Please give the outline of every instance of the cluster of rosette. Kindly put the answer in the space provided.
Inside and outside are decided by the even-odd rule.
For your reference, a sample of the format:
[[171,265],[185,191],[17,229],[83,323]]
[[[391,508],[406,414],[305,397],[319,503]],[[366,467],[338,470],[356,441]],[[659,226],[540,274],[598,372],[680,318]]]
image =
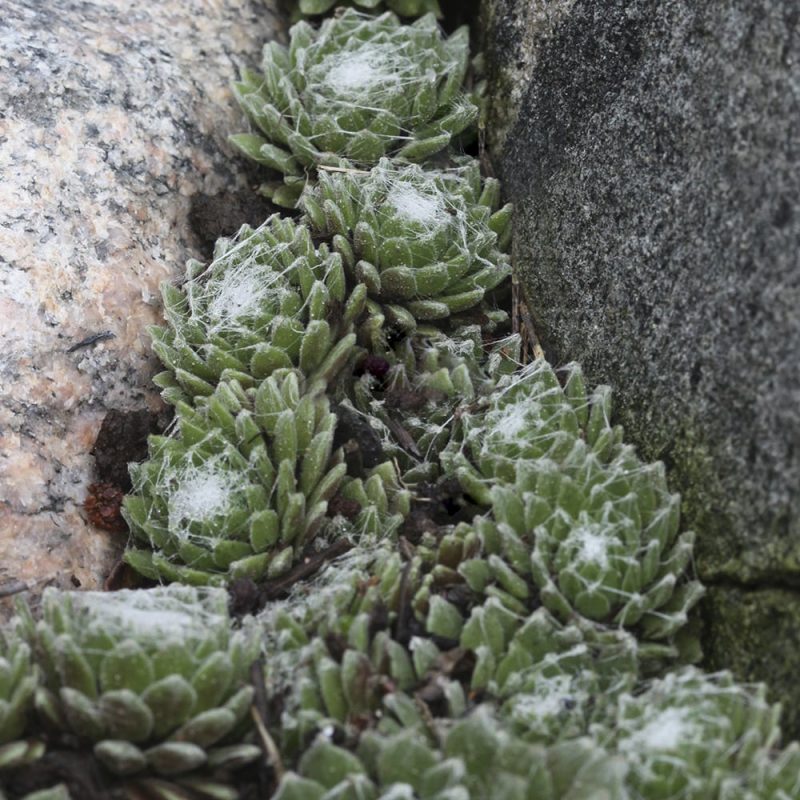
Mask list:
[[[763,687],[739,686],[727,672],[708,676],[695,667],[701,652],[688,617],[704,590],[690,575],[694,535],[680,529],[679,498],[668,490],[663,464],[644,464],[613,423],[609,389],[588,390],[576,364],[556,372],[544,359],[521,365],[521,340],[509,320],[511,208],[500,204],[500,186],[462,151],[474,138],[482,93],[464,29],[446,38],[435,24],[436,0],[354,0],[362,10],[391,10],[376,17],[349,8],[313,27],[304,21],[292,28],[288,45],[268,44],[260,73],[244,72],[235,92],[255,131],[232,137],[236,147],[271,171],[261,191],[301,216],[271,218],[218,243],[210,266],[192,260],[181,283],[163,287],[166,327],[153,329],[154,350],[165,367],[154,379],[176,414],[172,431],[150,439],[149,460],[131,467],[133,489],[122,508],[133,538],[124,558],[147,580],[172,586],[96,595],[46,592],[39,620],[25,605],[0,644],[0,770],[18,770],[40,757],[51,740],[84,746],[128,797],[235,798],[232,770],[263,758],[271,797],[288,800],[788,800],[800,797],[800,749],[778,750],[778,708],[767,703]],[[243,579],[263,586],[280,579],[284,596],[242,623],[229,617],[225,588]],[[300,0],[301,13],[327,13],[330,0]],[[250,725],[256,692],[260,703],[258,738]],[[392,12],[425,17],[405,25]]]

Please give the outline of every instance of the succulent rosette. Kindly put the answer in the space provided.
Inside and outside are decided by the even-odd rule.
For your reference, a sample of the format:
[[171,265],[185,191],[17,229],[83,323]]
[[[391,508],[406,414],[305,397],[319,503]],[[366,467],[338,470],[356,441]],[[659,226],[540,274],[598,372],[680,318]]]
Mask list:
[[220,381],[234,379],[249,388],[279,368],[299,367],[308,378],[331,380],[354,353],[355,339],[351,326],[365,308],[366,294],[364,288],[347,293],[341,256],[323,244],[316,250],[308,228],[274,215],[256,230],[244,225],[235,238],[218,241],[213,262],[207,268],[197,261],[188,262],[186,278],[179,287],[166,282],[162,287],[167,326],[150,328],[154,350],[168,369],[155,377],[165,399],[173,404],[210,396]]
[[575,363],[565,367],[563,388],[552,367],[543,359],[537,359],[507,378],[479,412],[466,419],[468,460],[457,452],[452,459],[453,468],[459,470],[459,477],[470,484],[469,490],[485,505],[491,505],[491,485],[514,484],[520,471],[524,471],[529,464],[550,463],[557,469],[567,470],[573,462],[579,465],[590,460],[591,454],[602,466],[622,451],[623,428],[611,424],[611,392],[607,386],[598,386],[591,395],[587,395],[581,370]]
[[545,749],[518,739],[496,719],[489,708],[481,707],[454,724],[435,725],[433,730],[413,727],[391,734],[365,734],[356,753],[319,737],[300,760],[296,771],[285,775],[275,796],[277,800],[324,800],[338,798],[371,798],[375,800],[465,800],[501,797],[510,800],[549,800],[602,798],[628,800],[624,788],[624,764],[598,747],[588,738],[579,738]]
[[17,637],[13,632],[0,629],[0,770],[16,767],[36,760],[45,752],[44,744],[39,741],[26,739],[25,734],[30,728],[30,721],[34,698],[39,680],[39,669],[33,664],[29,645]]
[[[71,796],[65,784],[59,784],[55,786],[28,793],[18,800],[71,800]],[[16,800],[16,798],[6,795],[0,784],[0,800]]]
[[478,528],[462,522],[440,538],[433,553],[422,544],[408,568],[412,611],[419,626],[443,648],[457,646],[472,656],[467,673],[469,690],[493,698],[519,735],[538,742],[552,742],[570,730],[585,734],[588,724],[610,699],[634,686],[639,673],[640,648],[633,634],[619,629],[560,622],[539,600],[536,592],[509,564],[486,550]]
[[610,426],[610,396],[602,387],[587,399],[579,371],[572,365],[563,390],[548,363],[538,360],[490,397],[486,411],[464,421],[469,458],[460,452],[445,460],[471,495],[492,508],[492,519],[478,524],[484,544],[495,560],[495,579],[510,598],[522,599],[535,586],[544,605],[563,621],[581,620],[635,629],[641,642],[665,643],[665,648],[654,647],[653,653],[667,654],[672,639],[687,622],[687,613],[703,594],[701,584],[686,577],[695,538],[691,532],[679,533],[679,496],[669,493],[662,464],[643,465],[631,447],[620,444],[621,431]]
[[620,630],[589,638],[575,625],[562,625],[543,608],[539,608],[514,628],[514,618],[493,598],[474,609],[461,634],[460,645],[475,653],[476,663],[471,676],[471,691],[486,690],[498,701],[499,714],[516,734],[529,741],[546,744],[587,734],[590,723],[603,717],[610,702],[622,692],[633,690],[638,676],[638,654],[635,637]]
[[[595,739],[624,759],[628,769],[627,782],[634,796],[655,800],[665,800],[679,797],[683,800],[715,800],[734,796],[738,788],[759,780],[763,760],[779,739],[779,707],[767,703],[765,686],[744,686],[737,684],[728,672],[709,675],[687,667],[654,681],[644,693],[620,695],[616,710],[605,725],[599,725],[594,732]],[[779,774],[783,765],[772,761]]]
[[42,601],[42,618],[36,623],[24,604],[20,604],[19,630],[31,643],[43,673],[43,685],[36,690],[36,709],[52,728],[92,746],[97,759],[115,775],[133,775],[149,772],[167,776],[180,775],[202,768],[221,770],[254,760],[261,750],[245,741],[254,689],[249,682],[249,670],[258,653],[258,639],[245,629],[233,631],[225,591],[176,586],[109,593],[45,591]]
[[[413,584],[416,578],[404,571],[402,559],[384,543],[375,547],[356,550],[326,567],[310,586],[301,588],[286,601],[266,608],[260,617],[265,636],[265,645],[272,655],[266,669],[268,697],[281,698],[283,714],[274,734],[286,755],[299,756],[316,733],[331,726],[354,735],[360,723],[380,712],[390,716],[414,702],[396,692],[415,686],[439,649],[424,642],[416,655],[393,639],[388,629],[375,629],[373,616],[387,613],[395,620],[409,580]],[[453,688],[460,698],[459,709],[465,709],[464,692],[454,683]],[[363,578],[368,574],[376,577],[366,584]]]
[[511,269],[507,250],[511,233],[511,205],[499,209],[499,183],[493,179],[482,180],[477,160],[463,159],[453,169],[425,170],[416,165],[401,165],[384,158],[368,172],[321,172],[317,186],[309,186],[299,201],[315,234],[328,237],[334,249],[341,254],[350,282],[367,286],[372,325],[385,325],[412,332],[419,323],[445,319],[453,327],[467,315],[480,316],[493,311],[482,303],[489,293],[509,277]]
[[256,580],[285,573],[308,547],[325,522],[328,504],[344,477],[347,469],[333,443],[336,420],[326,395],[309,389],[297,371],[278,369],[255,388],[245,390],[235,381],[221,383],[206,403],[194,408],[180,402],[177,407],[178,431],[174,436],[150,436],[150,460],[131,467],[134,493],[126,497],[122,510],[135,539],[149,546],[145,549],[129,548],[124,558],[138,571],[151,578],[198,585],[227,583],[231,578],[246,577]]
[[469,64],[469,34],[465,27],[446,37],[441,34],[433,14],[427,14],[410,25],[404,25],[390,12],[371,18],[351,9],[324,21],[318,31],[302,21],[291,28],[288,48],[272,41],[264,47],[261,74],[245,70],[235,88],[237,99],[258,132],[233,135],[230,141],[247,156],[282,175],[282,180],[262,185],[261,191],[281,206],[294,207],[307,181],[308,173],[321,166],[347,167],[375,165],[385,154],[417,163],[446,148],[452,140],[476,122],[479,109],[461,89]]

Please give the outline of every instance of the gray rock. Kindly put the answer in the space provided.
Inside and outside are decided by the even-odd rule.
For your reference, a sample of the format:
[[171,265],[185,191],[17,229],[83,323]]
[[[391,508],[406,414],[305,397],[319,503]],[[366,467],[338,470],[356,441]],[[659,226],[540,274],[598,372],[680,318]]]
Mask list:
[[[792,0],[483,0],[494,108],[488,133],[505,191],[517,207],[515,259],[538,336],[553,362],[581,361],[591,382],[611,383],[617,397],[617,417],[645,457],[667,462],[675,487],[683,493],[685,523],[698,531],[697,570],[711,589],[705,608],[711,666],[736,666],[741,677],[769,680],[776,696],[786,700],[786,727],[800,733],[800,593],[800,149],[800,7]],[[748,652],[757,641],[758,657]]]
[[82,508],[88,485],[97,478],[91,450],[107,410],[159,412],[160,401],[149,380],[156,368],[145,327],[160,320],[159,282],[180,274],[187,257],[207,254],[209,220],[219,226],[226,210],[241,209],[225,220],[230,234],[244,221],[261,222],[267,210],[250,206],[252,194],[243,163],[226,144],[226,136],[242,126],[230,89],[240,64],[257,61],[262,43],[283,29],[272,0],[202,0],[132,4],[121,0],[6,0],[0,18],[0,394],[0,588],[42,579],[70,586],[99,587],[124,543],[124,536],[93,528]]

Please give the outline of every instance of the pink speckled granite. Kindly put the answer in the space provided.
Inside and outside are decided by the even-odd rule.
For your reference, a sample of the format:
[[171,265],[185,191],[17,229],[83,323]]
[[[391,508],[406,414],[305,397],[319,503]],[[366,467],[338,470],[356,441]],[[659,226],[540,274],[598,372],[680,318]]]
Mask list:
[[[159,408],[159,401],[148,380],[155,370],[145,326],[159,320],[158,283],[179,273],[187,257],[198,257],[203,243],[188,223],[194,197],[224,194],[231,197],[250,195],[242,166],[224,140],[241,125],[229,87],[240,65],[257,59],[262,43],[283,29],[274,1],[266,0],[166,0],[156,3],[131,3],[121,0],[5,0],[0,18],[0,585],[52,577],[56,583],[94,588],[101,585],[123,542],[89,525],[81,506],[95,468],[90,450],[107,409]],[[116,336],[68,354],[69,346],[103,330]]]

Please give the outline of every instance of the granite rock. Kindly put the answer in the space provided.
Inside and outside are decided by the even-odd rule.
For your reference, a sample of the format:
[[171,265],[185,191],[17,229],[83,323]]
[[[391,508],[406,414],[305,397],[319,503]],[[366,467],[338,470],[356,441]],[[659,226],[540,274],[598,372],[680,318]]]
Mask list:
[[260,223],[268,211],[251,203],[252,181],[225,141],[241,124],[230,89],[239,66],[257,57],[262,42],[282,33],[283,23],[273,0],[196,0],[133,4],[119,0],[6,0],[0,22],[0,382],[0,586],[42,580],[94,589],[102,583],[125,540],[91,527],[82,508],[88,485],[97,477],[91,450],[108,409],[157,414],[163,409],[149,379],[156,369],[145,327],[160,320],[159,282],[179,275],[187,258],[207,254],[207,235],[192,228],[199,208],[240,208],[237,220],[229,215],[230,234],[245,220]]
[[785,699],[787,728],[800,733],[800,650],[795,646],[800,636],[800,144],[800,6],[789,0],[483,0],[493,110],[487,132],[498,172],[516,208],[514,258],[537,332],[547,355],[557,363],[580,360],[591,382],[611,383],[617,399],[617,417],[647,459],[664,459],[684,500],[684,522],[698,531],[697,570],[711,589],[705,608],[710,666],[736,665],[741,678],[770,680],[776,696]]

